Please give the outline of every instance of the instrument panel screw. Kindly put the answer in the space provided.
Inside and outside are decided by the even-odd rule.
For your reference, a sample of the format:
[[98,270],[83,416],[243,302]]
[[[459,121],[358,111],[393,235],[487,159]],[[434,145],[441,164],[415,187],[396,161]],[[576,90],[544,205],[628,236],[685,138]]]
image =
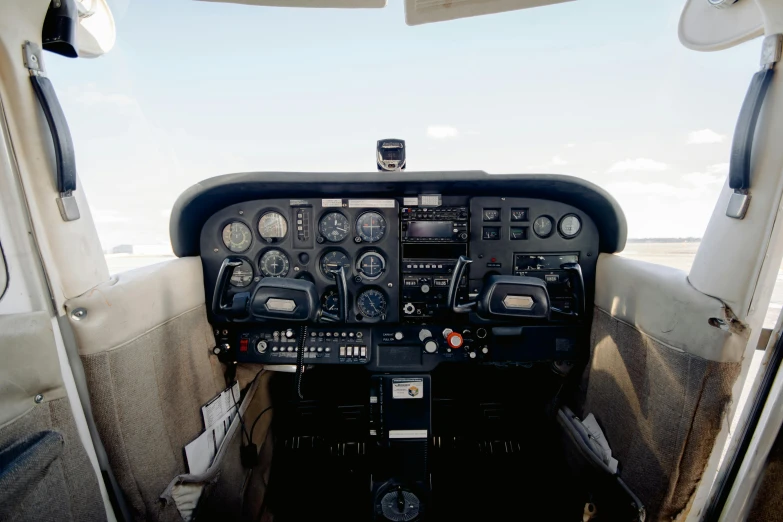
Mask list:
[[239,210],[239,215],[243,215],[244,213],[244,211],[243,210]]
[[389,282],[391,283],[388,283],[388,287],[391,288],[393,288],[393,283]]
[[71,315],[73,319],[78,321],[81,320],[87,316],[87,310],[83,308],[78,308],[73,311]]
[[213,251],[213,252],[218,253],[219,251],[219,249],[218,248],[214,248]]
[[294,267],[294,271],[297,272],[301,271],[300,270],[300,268],[298,267]]
[[34,398],[35,403],[39,404],[43,402],[44,396],[41,394],[37,394]]

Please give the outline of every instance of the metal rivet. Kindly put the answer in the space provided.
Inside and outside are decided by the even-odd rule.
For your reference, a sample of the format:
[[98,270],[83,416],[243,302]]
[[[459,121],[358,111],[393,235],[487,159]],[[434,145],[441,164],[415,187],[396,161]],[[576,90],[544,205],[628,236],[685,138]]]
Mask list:
[[78,321],[81,320],[87,316],[87,310],[83,308],[78,308],[73,311],[71,315],[73,319]]
[[219,250],[218,248],[214,248],[213,250],[216,254],[217,252],[218,254]]
[[243,210],[239,210],[239,215],[243,215],[244,213],[244,211]]
[[294,271],[297,272],[301,271],[300,270],[300,268],[298,267],[294,267]]
[[42,402],[43,402],[44,397],[42,394],[38,394],[34,397],[34,401],[39,404]]
[[388,283],[388,287],[391,288],[393,287],[393,283]]

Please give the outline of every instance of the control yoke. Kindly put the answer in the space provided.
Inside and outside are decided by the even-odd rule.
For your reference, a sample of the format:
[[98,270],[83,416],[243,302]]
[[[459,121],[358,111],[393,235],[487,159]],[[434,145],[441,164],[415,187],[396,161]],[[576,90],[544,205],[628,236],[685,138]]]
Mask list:
[[448,306],[453,312],[463,314],[468,313],[474,309],[476,304],[475,301],[459,304],[457,302],[459,286],[467,268],[473,261],[473,260],[464,256],[460,256],[455,267],[448,291],[447,298]]
[[466,303],[458,303],[458,293],[460,282],[465,274],[467,267],[474,261],[464,256],[460,256],[455,267],[448,291],[448,306],[455,313],[461,314],[475,312],[484,317],[508,318],[549,319],[552,312],[565,316],[577,318],[585,313],[585,290],[581,266],[577,263],[565,263],[559,267],[575,279],[575,296],[577,301],[574,312],[566,312],[552,306],[545,282],[536,278],[523,276],[495,275],[488,277],[477,299]]
[[212,305],[212,312],[217,317],[229,317],[233,316],[237,317],[247,315],[247,306],[250,299],[250,292],[241,292],[234,295],[230,303],[226,302],[226,293],[235,269],[242,265],[242,259],[235,257],[228,257],[223,262],[220,268],[213,296]]

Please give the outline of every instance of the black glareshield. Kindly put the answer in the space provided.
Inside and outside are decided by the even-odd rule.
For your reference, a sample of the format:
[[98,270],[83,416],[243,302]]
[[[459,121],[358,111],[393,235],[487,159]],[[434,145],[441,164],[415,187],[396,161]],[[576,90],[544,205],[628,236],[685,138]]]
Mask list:
[[396,139],[384,139],[377,142],[376,156],[377,162],[377,167],[379,171],[388,171],[390,172],[404,170],[406,167],[406,156],[405,141]]

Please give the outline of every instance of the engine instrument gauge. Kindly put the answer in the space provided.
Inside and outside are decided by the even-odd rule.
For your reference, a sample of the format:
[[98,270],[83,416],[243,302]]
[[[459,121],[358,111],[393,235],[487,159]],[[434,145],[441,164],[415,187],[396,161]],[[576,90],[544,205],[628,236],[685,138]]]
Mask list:
[[386,228],[386,222],[382,215],[377,212],[365,212],[357,218],[356,227],[356,233],[362,240],[370,243],[374,243],[381,240],[384,236]]
[[253,273],[253,269],[250,263],[244,260],[243,259],[241,265],[235,268],[230,279],[230,284],[236,287],[241,287],[239,288],[247,287],[252,282],[254,274]]
[[338,212],[330,212],[322,217],[319,223],[319,232],[327,241],[334,242],[339,242],[346,238],[349,234],[350,226],[348,219],[342,214]]
[[321,259],[320,265],[322,273],[329,279],[334,279],[334,276],[331,272],[338,269],[342,264],[347,278],[351,276],[351,260],[346,254],[338,250],[332,250],[323,255]]
[[336,288],[330,286],[323,295],[321,299],[321,305],[323,310],[330,313],[335,314],[339,313],[339,295]]
[[272,212],[274,211],[263,214],[258,223],[258,229],[259,233],[264,240],[268,242],[274,242],[285,237],[287,233],[288,226],[284,216],[277,212]]
[[367,318],[378,318],[386,313],[387,303],[385,295],[380,291],[376,289],[368,289],[359,294],[357,301],[357,306],[361,315]]
[[533,222],[533,227],[535,234],[539,237],[544,238],[548,237],[552,234],[553,228],[553,220],[548,216],[540,216]]
[[266,277],[285,277],[289,271],[290,265],[288,257],[280,250],[273,249],[266,252],[261,258],[259,263],[262,274]]
[[232,252],[239,253],[246,251],[250,246],[252,239],[252,233],[249,227],[243,223],[239,222],[232,222],[224,227],[222,233],[222,239],[226,247]]
[[574,214],[569,214],[562,218],[559,224],[559,231],[562,236],[568,239],[572,238],[577,236],[581,230],[581,222],[579,218]]
[[368,252],[359,257],[357,264],[357,270],[368,279],[376,279],[381,276],[385,269],[385,261],[382,255],[377,252]]

